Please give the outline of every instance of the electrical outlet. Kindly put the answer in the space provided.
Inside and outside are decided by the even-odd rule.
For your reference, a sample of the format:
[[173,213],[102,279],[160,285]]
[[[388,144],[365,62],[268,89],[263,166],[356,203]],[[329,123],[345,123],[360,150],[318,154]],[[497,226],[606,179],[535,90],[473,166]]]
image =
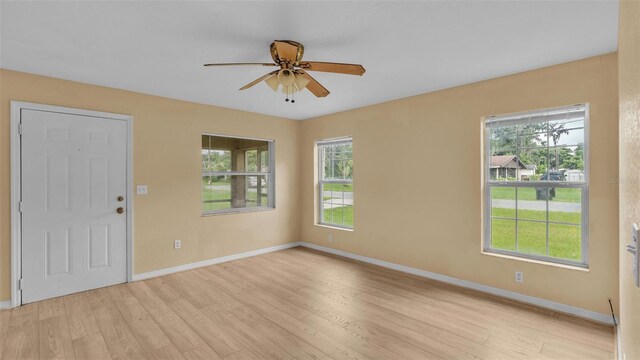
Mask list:
[[515,274],[515,281],[518,283],[523,283],[524,279],[523,274],[524,273],[520,271],[516,271]]
[[328,235],[328,241],[331,242],[333,241],[333,235]]
[[180,249],[181,247],[181,240],[174,240],[174,249]]

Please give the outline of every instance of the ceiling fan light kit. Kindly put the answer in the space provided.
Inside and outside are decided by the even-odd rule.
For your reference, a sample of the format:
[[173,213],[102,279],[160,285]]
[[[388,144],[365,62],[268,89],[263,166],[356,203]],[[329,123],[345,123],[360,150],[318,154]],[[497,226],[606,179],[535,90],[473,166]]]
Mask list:
[[259,78],[240,88],[240,90],[245,90],[263,81],[274,91],[277,91],[280,86],[282,86],[282,91],[286,96],[285,101],[290,102],[289,96],[291,96],[291,103],[296,103],[292,96],[296,92],[303,91],[305,88],[317,97],[326,97],[331,93],[305,71],[327,72],[362,76],[365,71],[364,66],[357,64],[351,64],[324,62],[302,61],[304,50],[303,45],[297,42],[288,40],[275,40],[270,47],[270,52],[274,63],[235,63],[205,64],[207,67],[218,66],[251,65],[280,67],[280,69],[269,73]]

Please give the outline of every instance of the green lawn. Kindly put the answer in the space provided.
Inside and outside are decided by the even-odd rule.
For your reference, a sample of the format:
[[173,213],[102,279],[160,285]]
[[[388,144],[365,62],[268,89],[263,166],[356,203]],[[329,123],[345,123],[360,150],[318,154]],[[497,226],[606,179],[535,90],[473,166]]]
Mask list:
[[[203,211],[219,210],[231,208],[231,194],[230,190],[215,190],[207,186],[203,187],[203,202],[202,207]],[[247,194],[247,199],[246,207],[252,207],[257,206],[257,192],[253,191],[249,191]],[[266,194],[263,194],[263,206],[268,202]],[[228,201],[206,202],[213,200],[228,200]],[[220,185],[218,182],[216,185]]]
[[[573,260],[581,261],[581,240],[580,213],[562,212],[549,212],[549,219],[553,221],[572,223],[577,225],[549,224],[549,256]],[[518,236],[518,252],[529,254],[546,255],[546,224],[525,220],[545,220],[545,211],[525,210],[518,210],[519,219],[517,228]],[[516,219],[492,219],[491,229],[492,237],[491,241],[493,248],[512,251],[516,251]],[[502,217],[514,217],[514,209],[492,208],[492,215]]]
[[326,183],[328,184],[324,184],[323,189],[325,191],[336,191],[353,192],[353,184],[346,184]]
[[334,224],[340,226],[353,227],[353,206],[345,206],[343,207],[336,208],[330,209],[325,209],[323,215],[323,222],[329,224]]
[[[556,195],[552,201],[581,203],[581,189],[575,188],[555,188]],[[492,199],[500,199],[515,200],[515,187],[493,187],[491,190]],[[518,188],[518,200],[536,200],[536,189],[532,188]]]

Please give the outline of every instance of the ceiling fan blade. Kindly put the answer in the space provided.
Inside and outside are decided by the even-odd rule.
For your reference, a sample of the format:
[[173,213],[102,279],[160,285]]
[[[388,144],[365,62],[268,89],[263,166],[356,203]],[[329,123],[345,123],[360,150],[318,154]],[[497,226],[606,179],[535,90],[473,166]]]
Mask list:
[[331,93],[312,77],[304,71],[302,70],[297,70],[298,74],[299,74],[310,81],[309,82],[306,86],[307,89],[317,97],[325,97],[327,96]]
[[279,71],[276,70],[276,71],[271,72],[251,82],[239,89],[240,90],[244,90],[249,88],[268,78],[274,74],[275,74]]
[[249,66],[253,65],[266,66],[278,66],[277,64],[271,63],[212,63],[210,64],[205,64],[203,65],[207,67],[220,66]]
[[356,64],[333,63],[331,62],[322,62],[306,61],[300,63],[300,67],[306,70],[311,71],[327,72],[336,73],[355,75],[363,75],[366,71],[362,65]]
[[287,61],[292,64],[294,64],[297,62],[298,52],[298,47],[285,41],[280,41],[276,40],[274,43],[277,51],[278,57],[281,61]]

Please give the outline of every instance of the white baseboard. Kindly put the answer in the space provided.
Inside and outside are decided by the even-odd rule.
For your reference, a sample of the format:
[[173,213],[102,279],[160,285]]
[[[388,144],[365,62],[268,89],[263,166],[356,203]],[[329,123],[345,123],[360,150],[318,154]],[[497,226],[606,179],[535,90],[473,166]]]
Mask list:
[[182,265],[133,275],[133,281],[138,281],[170,274],[174,273],[217,264],[259,255],[290,248],[300,246],[300,242],[294,242],[285,244],[259,249],[237,254],[220,257]]
[[11,307],[11,300],[8,300],[4,301],[0,301],[0,309],[10,309]]
[[497,288],[427,271],[359,255],[306,242],[299,242],[300,246],[306,247],[360,261],[403,272],[438,281],[470,289],[529,304],[563,313],[572,315],[610,325],[614,325],[610,314],[604,314],[585,309],[510,291]]

